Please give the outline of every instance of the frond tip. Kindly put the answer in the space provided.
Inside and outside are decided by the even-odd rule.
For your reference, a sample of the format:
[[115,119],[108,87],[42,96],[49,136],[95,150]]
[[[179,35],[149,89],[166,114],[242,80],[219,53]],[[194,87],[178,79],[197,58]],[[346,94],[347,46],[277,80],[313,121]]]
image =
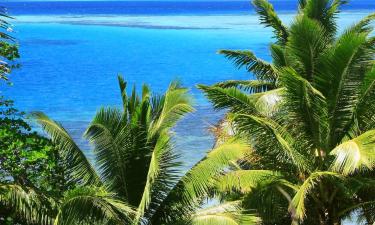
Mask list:
[[339,172],[345,175],[353,173],[360,170],[367,169],[372,170],[375,166],[375,150],[374,146],[375,142],[375,130],[371,130],[351,140],[345,142],[341,144],[332,150],[330,154],[335,156],[335,159],[332,164],[331,169],[334,171]]

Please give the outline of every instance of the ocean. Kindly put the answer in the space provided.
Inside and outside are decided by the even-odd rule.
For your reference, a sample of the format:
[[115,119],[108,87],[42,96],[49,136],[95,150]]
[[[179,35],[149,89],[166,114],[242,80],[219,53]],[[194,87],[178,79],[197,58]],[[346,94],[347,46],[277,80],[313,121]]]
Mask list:
[[[190,88],[195,100],[196,112],[183,119],[174,130],[177,150],[181,155],[187,169],[197,162],[212,146],[214,140],[208,129],[220,119],[224,112],[214,111],[209,103],[195,87],[196,84],[209,84],[230,79],[251,79],[252,75],[243,70],[239,70],[222,56],[215,53],[220,49],[250,49],[263,59],[269,60],[268,45],[272,40],[272,31],[260,25],[257,17],[249,2],[67,2],[19,2],[5,1],[0,4],[7,7],[10,14],[14,16],[14,36],[18,39],[21,55],[19,62],[23,67],[14,71],[10,78],[13,83],[11,87],[1,84],[0,89],[3,95],[14,100],[18,108],[26,112],[42,111],[63,124],[91,158],[90,147],[81,137],[82,133],[99,106],[114,106],[120,104],[120,97],[117,85],[117,75],[122,74],[130,85],[135,84],[139,89],[142,83],[150,84],[153,91],[162,93],[173,79],[179,79],[186,86]],[[344,11],[339,19],[341,26],[347,26],[375,10],[375,0],[354,0],[350,5],[344,7]],[[296,10],[296,0],[274,1],[276,9],[286,24],[290,22]]]

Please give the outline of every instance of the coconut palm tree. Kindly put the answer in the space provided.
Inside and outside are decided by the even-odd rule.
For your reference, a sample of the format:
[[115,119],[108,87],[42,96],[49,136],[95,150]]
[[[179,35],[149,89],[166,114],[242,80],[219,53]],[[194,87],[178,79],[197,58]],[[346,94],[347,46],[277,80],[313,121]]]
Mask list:
[[[303,6],[288,30],[288,36],[284,45],[277,54],[272,54],[274,62],[267,73],[272,75],[276,71],[277,77],[274,89],[264,92],[250,94],[237,87],[209,86],[199,85],[217,109],[229,109],[228,122],[236,136],[242,136],[250,140],[253,151],[246,163],[240,165],[238,170],[218,178],[217,189],[225,195],[241,196],[243,206],[249,209],[255,209],[262,219],[264,224],[341,224],[342,220],[354,214],[371,225],[375,220],[375,196],[373,192],[375,185],[375,122],[374,118],[375,96],[375,70],[374,61],[375,39],[371,34],[373,29],[371,23],[375,15],[370,15],[347,29],[339,35],[332,35],[336,27],[336,21],[316,19],[304,11],[319,3],[332,2],[337,3],[341,1],[314,1],[303,1]],[[315,15],[327,16],[323,11],[314,10]]]
[[152,95],[148,86],[144,85],[140,97],[134,87],[129,97],[126,91],[127,84],[119,76],[119,83],[122,100],[122,109],[114,107],[106,107],[99,110],[83,135],[92,143],[94,158],[89,160],[62,125],[52,120],[42,113],[34,113],[34,117],[47,133],[57,148],[65,165],[65,172],[76,187],[64,193],[62,199],[51,199],[28,188],[16,186],[0,186],[0,200],[16,210],[28,223],[49,224],[134,224],[219,224],[252,224],[260,221],[254,215],[241,211],[239,201],[225,202],[200,210],[206,199],[215,195],[210,191],[215,183],[214,180],[229,168],[231,162],[243,158],[249,148],[247,144],[240,140],[231,140],[210,151],[206,156],[184,175],[179,166],[178,156],[174,150],[170,130],[185,114],[193,111],[187,89],[182,87],[178,82],[173,82],[164,95]]
[[[275,43],[270,45],[270,53],[272,56],[272,62],[268,62],[257,57],[254,52],[247,50],[219,50],[218,53],[222,54],[227,58],[233,62],[236,67],[240,68],[245,67],[247,71],[254,75],[256,79],[254,80],[231,80],[218,83],[217,86],[224,87],[236,87],[251,93],[256,93],[274,89],[278,87],[279,69],[287,65],[283,54],[290,34],[290,27],[284,24],[278,16],[272,4],[265,0],[253,0],[252,2],[260,19],[260,23],[267,27],[269,27],[273,29]],[[348,2],[345,0],[317,0],[313,1],[309,0],[299,0],[298,9],[298,13],[318,21],[325,30],[330,39],[333,39],[337,34],[337,26],[335,20],[337,15],[340,11],[340,7]]]

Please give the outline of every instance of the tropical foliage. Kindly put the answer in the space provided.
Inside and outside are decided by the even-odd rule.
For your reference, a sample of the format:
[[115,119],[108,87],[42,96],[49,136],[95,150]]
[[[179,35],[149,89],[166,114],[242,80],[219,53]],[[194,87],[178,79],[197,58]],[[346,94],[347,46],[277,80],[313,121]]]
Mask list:
[[[23,114],[14,109],[12,101],[0,98],[0,191],[12,187],[30,187],[36,192],[41,193],[45,193],[54,198],[59,198],[61,193],[68,185],[65,181],[64,172],[59,160],[59,156],[57,151],[49,140],[31,131],[31,127],[25,120]],[[15,224],[20,222],[16,213],[9,204],[2,202],[0,205],[0,220],[2,224]]]
[[10,34],[12,31],[11,24],[6,20],[12,19],[7,13],[6,9],[0,6],[0,81],[1,79],[6,80],[8,80],[8,76],[12,68],[16,67],[17,65],[13,63],[15,59],[19,58],[18,47],[16,43],[16,40]]
[[48,118],[45,114],[38,112],[33,115],[50,137],[52,142],[57,149],[64,167],[64,173],[70,178],[69,182],[76,185],[63,193],[63,198],[51,198],[47,195],[36,193],[32,188],[25,190],[17,186],[5,186],[0,199],[5,204],[11,206],[23,218],[26,223],[51,224],[189,224],[251,224],[259,221],[255,216],[241,212],[239,202],[227,202],[199,211],[207,197],[214,196],[211,192],[216,177],[220,176],[229,167],[230,163],[244,157],[249,148],[243,141],[235,139],[230,140],[214,149],[182,177],[177,156],[174,150],[170,130],[185,114],[193,111],[188,90],[176,82],[172,82],[164,95],[153,95],[148,86],[144,85],[140,96],[134,87],[129,97],[126,91],[126,84],[120,76],[119,82],[123,108],[109,107],[100,109],[83,135],[92,143],[94,158],[89,159],[60,124]]
[[[276,43],[271,45],[272,63],[268,63],[255,57],[251,51],[221,51],[239,66],[244,66],[259,79],[252,81],[230,81],[211,86],[199,85],[216,109],[229,109],[226,122],[236,136],[241,136],[250,141],[253,151],[248,162],[241,164],[238,169],[218,179],[217,188],[224,198],[241,199],[245,208],[256,210],[265,224],[341,224],[342,220],[354,214],[369,224],[375,223],[375,215],[374,177],[375,157],[375,122],[374,118],[375,96],[374,38],[372,34],[373,28],[371,24],[375,15],[370,15],[339,33],[336,22],[340,6],[347,1],[314,0],[300,1],[298,14],[289,27],[285,26],[277,16],[270,3],[264,0],[253,1],[263,23],[274,29]],[[227,138],[234,135],[220,135]]]

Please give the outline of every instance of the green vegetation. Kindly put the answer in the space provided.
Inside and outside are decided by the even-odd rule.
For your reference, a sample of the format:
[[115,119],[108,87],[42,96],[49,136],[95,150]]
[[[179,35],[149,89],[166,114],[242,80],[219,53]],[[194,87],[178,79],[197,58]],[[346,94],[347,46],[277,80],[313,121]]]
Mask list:
[[[69,224],[193,225],[303,224],[338,225],[353,215],[369,224],[375,223],[374,167],[375,163],[375,70],[374,62],[375,44],[372,24],[375,14],[367,17],[339,33],[336,20],[340,7],[347,1],[335,0],[300,0],[297,16],[289,26],[284,25],[267,0],[253,0],[261,22],[274,30],[275,42],[270,47],[272,63],[258,59],[251,51],[237,50],[220,50],[239,67],[244,67],[255,76],[257,80],[227,81],[212,86],[198,85],[217,109],[227,109],[228,113],[215,132],[217,139],[215,147],[201,160],[186,172],[182,171],[181,162],[174,146],[172,129],[181,118],[194,111],[188,89],[173,81],[163,95],[157,95],[145,84],[139,93],[134,86],[129,94],[123,77],[118,77],[122,107],[104,107],[99,109],[83,135],[93,148],[83,151],[62,125],[41,112],[35,112],[31,115],[47,134],[49,138],[34,133],[22,114],[13,108],[13,102],[0,97],[0,224]],[[18,48],[13,38],[9,36],[8,15],[0,13],[0,35],[1,51],[0,78],[7,80],[18,54]],[[207,206],[206,201],[214,201],[214,206]],[[93,157],[89,158],[84,152],[91,152]]]
[[179,177],[180,172],[178,158],[174,150],[170,130],[180,118],[187,113],[192,112],[191,99],[186,90],[176,82],[172,83],[164,95],[153,95],[145,84],[139,97],[134,87],[129,97],[126,92],[126,84],[120,76],[119,83],[123,105],[123,110],[111,107],[100,109],[87,129],[84,136],[92,143],[95,167],[62,126],[42,113],[33,113],[36,120],[50,136],[53,144],[57,149],[66,175],[70,177],[69,182],[74,184],[72,188],[66,190],[61,198],[50,197],[45,191],[42,195],[33,191],[23,191],[20,186],[13,185],[4,191],[2,202],[13,207],[23,221],[27,223],[48,224],[192,224],[239,224],[245,222],[249,224],[258,221],[257,217],[249,214],[243,215],[239,209],[239,202],[226,202],[208,209],[199,210],[215,185],[215,180],[222,176],[231,161],[242,159],[249,149],[246,143],[236,139],[230,140],[214,149],[210,153],[183,176]]
[[8,80],[8,76],[11,71],[11,69],[17,66],[14,62],[15,59],[19,58],[18,47],[15,41],[15,39],[9,34],[13,31],[12,30],[11,26],[7,19],[13,19],[9,16],[8,16],[5,8],[0,7],[0,80]]
[[[221,128],[232,129],[238,135],[247,138],[251,144],[253,151],[249,161],[239,169],[218,180],[218,186],[224,197],[227,195],[240,194],[244,208],[256,210],[265,224],[340,224],[343,219],[355,213],[369,224],[375,221],[375,197],[372,191],[375,187],[373,170],[375,166],[375,122],[374,118],[375,96],[374,37],[370,35],[373,29],[371,23],[375,15],[371,15],[348,28],[342,34],[337,34],[336,14],[344,1],[313,0],[300,2],[299,13],[289,27],[283,25],[270,4],[263,0],[255,0],[254,2],[261,17],[261,21],[274,29],[277,42],[270,46],[273,63],[268,63],[255,57],[250,51],[237,51],[225,50],[220,52],[232,59],[237,66],[244,66],[259,79],[252,81],[230,81],[211,86],[199,85],[217,109],[229,109],[226,122]],[[229,136],[220,133],[220,137]]]

